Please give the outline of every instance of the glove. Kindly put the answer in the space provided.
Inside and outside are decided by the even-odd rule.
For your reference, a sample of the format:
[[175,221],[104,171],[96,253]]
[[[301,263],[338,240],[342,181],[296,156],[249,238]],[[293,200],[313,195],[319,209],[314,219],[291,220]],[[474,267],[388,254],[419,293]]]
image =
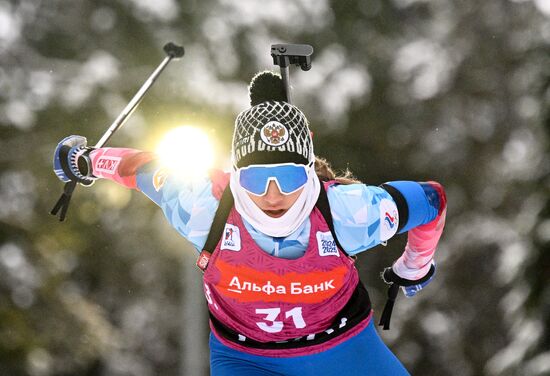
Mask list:
[[436,269],[435,261],[432,264],[427,274],[423,277],[417,280],[411,280],[400,277],[393,269],[393,267],[389,267],[385,268],[382,274],[382,278],[386,283],[390,285],[394,283],[400,286],[405,296],[409,297],[413,297],[417,293],[428,285],[433,279],[435,275]]
[[87,141],[85,137],[72,135],[65,138],[58,143],[54,153],[53,164],[54,172],[60,180],[66,183],[72,181],[77,182],[85,186],[91,185],[97,178],[92,175],[89,153],[94,149],[86,147]]
[[423,282],[417,281],[413,281],[416,283],[415,284],[407,286],[403,286],[401,287],[404,294],[408,297],[413,297],[417,293],[424,288],[432,281],[435,276],[436,272],[436,267],[434,263],[433,265],[433,269],[430,269],[430,271],[434,270],[432,271],[427,280],[423,280]]
[[395,301],[399,291],[400,286],[407,297],[412,297],[429,283],[430,283],[435,274],[435,263],[432,263],[428,272],[425,276],[417,280],[411,280],[399,277],[395,272],[392,267],[386,267],[381,274],[383,281],[390,285],[387,294],[388,298],[380,319],[379,325],[383,327],[384,330],[389,330],[391,317]]

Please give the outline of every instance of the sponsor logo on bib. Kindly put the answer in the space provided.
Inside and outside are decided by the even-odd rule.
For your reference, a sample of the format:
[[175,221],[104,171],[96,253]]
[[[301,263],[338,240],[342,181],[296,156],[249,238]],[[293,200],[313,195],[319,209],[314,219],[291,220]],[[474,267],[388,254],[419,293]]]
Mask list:
[[226,224],[224,229],[222,241],[220,249],[222,250],[241,251],[241,241],[239,229],[237,226],[230,224]]
[[318,244],[319,256],[340,256],[334,239],[331,232],[316,232],[316,236]]
[[277,302],[307,304],[318,303],[329,299],[339,292],[346,282],[349,269],[343,264],[326,271],[313,271],[301,273],[291,272],[281,274],[263,270],[261,271],[245,265],[233,265],[218,259],[215,264],[220,273],[219,279],[214,285],[217,291],[224,296],[230,297],[241,302]]

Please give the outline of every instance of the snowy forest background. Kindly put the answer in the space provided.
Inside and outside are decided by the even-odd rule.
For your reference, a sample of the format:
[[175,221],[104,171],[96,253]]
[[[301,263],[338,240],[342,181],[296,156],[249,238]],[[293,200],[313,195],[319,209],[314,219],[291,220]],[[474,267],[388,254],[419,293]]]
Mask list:
[[[318,155],[328,158],[338,170],[349,168],[364,182],[376,185],[389,180],[438,180],[446,186],[449,202],[447,224],[437,256],[438,272],[435,282],[413,299],[398,298],[390,331],[380,334],[414,375],[549,375],[550,371],[550,184],[549,172],[550,90],[550,2],[546,0],[368,0],[231,1],[227,0],[65,0],[0,0],[0,375],[208,375],[207,317],[200,287],[200,273],[194,269],[195,250],[169,226],[159,209],[139,192],[131,192],[102,180],[89,189],[77,188],[65,223],[48,214],[64,187],[52,173],[51,158],[57,141],[70,134],[85,135],[93,145],[163,58],[162,46],[170,40],[186,46],[185,59],[170,64],[126,125],[108,145],[150,149],[164,132],[183,123],[205,128],[216,141],[220,155],[227,157],[234,116],[247,107],[247,83],[258,70],[273,69],[269,46],[274,43],[308,43],[315,48],[312,71],[291,70],[294,100],[311,120]],[[360,256],[358,266],[372,297],[377,320],[385,301],[385,287],[378,273],[402,253],[405,235]]]

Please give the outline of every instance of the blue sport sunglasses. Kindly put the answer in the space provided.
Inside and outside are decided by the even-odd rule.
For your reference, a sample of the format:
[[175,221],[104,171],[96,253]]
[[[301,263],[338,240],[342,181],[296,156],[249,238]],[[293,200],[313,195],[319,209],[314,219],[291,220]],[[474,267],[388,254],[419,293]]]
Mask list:
[[272,180],[276,182],[281,193],[287,195],[295,192],[305,185],[308,179],[308,166],[291,163],[271,165],[253,165],[239,169],[239,184],[249,193],[259,196],[265,195],[267,191],[269,183]]

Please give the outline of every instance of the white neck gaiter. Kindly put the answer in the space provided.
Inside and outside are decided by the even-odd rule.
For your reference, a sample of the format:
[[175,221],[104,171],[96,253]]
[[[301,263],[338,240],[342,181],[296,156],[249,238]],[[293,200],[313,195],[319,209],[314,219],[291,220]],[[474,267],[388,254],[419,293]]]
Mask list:
[[296,231],[303,222],[308,218],[316,203],[320,192],[320,182],[316,175],[314,164],[309,168],[308,179],[301,194],[289,210],[282,216],[278,218],[273,218],[264,213],[250,198],[247,192],[239,185],[237,171],[232,168],[230,180],[230,187],[234,197],[235,207],[238,213],[251,225],[257,230],[267,235],[274,237],[285,237]]

